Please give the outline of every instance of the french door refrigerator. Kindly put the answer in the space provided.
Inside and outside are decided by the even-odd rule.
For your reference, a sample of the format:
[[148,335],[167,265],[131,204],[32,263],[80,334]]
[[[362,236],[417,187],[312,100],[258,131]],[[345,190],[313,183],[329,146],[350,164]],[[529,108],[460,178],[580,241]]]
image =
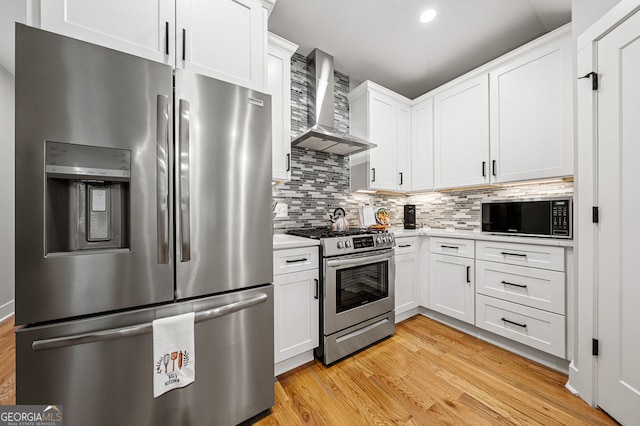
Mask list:
[[[65,425],[237,424],[273,406],[273,319],[271,193],[271,109],[268,95],[98,46],[18,24],[16,30],[16,325],[16,387],[18,404],[63,405]],[[153,364],[152,320],[195,311],[196,376],[193,384],[153,399]]]

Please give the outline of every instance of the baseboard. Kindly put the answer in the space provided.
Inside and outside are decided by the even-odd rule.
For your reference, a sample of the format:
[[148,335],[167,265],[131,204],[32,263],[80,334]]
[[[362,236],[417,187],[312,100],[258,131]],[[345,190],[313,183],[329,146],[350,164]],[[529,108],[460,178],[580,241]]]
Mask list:
[[514,353],[552,369],[567,375],[569,374],[569,361],[538,350],[479,328],[423,307],[420,307],[420,314],[427,317],[480,339]]
[[398,323],[414,316],[418,314],[420,309],[416,307],[407,311],[403,312],[399,314],[396,311],[395,316],[395,323],[398,324]]
[[314,355],[313,350],[310,350],[275,364],[274,369],[276,377],[284,373],[302,365],[314,360]]
[[0,307],[0,321],[4,321],[5,320],[13,315],[14,315],[15,309],[15,302],[16,301],[12,300],[1,306]]

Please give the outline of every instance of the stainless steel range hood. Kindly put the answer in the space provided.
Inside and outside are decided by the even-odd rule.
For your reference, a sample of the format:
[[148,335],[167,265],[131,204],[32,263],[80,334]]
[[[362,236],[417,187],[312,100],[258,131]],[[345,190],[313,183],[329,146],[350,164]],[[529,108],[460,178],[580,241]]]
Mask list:
[[344,132],[337,131],[334,127],[334,76],[333,57],[318,49],[314,49],[307,58],[310,75],[308,83],[308,116],[309,128],[298,137],[292,141],[292,146],[342,155],[348,155],[368,150],[377,146],[367,141]]

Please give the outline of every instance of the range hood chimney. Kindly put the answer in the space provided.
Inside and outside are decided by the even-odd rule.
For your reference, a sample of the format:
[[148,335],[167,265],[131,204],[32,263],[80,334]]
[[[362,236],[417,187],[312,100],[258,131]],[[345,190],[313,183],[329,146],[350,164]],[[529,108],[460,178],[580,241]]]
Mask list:
[[308,129],[292,141],[292,146],[342,155],[348,155],[368,150],[378,146],[365,140],[337,130],[334,126],[334,74],[333,57],[318,49],[314,49],[307,58],[310,75],[308,83]]

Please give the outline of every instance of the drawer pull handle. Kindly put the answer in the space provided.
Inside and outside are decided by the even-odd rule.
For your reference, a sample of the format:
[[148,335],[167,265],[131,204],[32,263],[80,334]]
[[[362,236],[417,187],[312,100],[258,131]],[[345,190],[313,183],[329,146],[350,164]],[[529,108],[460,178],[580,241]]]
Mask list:
[[525,324],[518,323],[507,319],[503,317],[504,318],[501,318],[502,321],[519,327],[526,328],[527,328],[527,325]]
[[307,258],[299,258],[301,259],[286,260],[287,265],[288,264],[304,262],[308,260]]
[[504,256],[514,256],[527,258],[527,254],[514,253],[506,252],[502,252],[500,253]]
[[400,248],[404,248],[411,247],[411,244],[405,244],[397,246]]
[[527,288],[527,285],[518,284],[514,283],[512,283],[505,281],[500,282],[505,285],[507,285],[522,288]]
[[447,249],[445,248],[459,250],[459,247],[457,246],[441,245],[440,247],[443,249]]

